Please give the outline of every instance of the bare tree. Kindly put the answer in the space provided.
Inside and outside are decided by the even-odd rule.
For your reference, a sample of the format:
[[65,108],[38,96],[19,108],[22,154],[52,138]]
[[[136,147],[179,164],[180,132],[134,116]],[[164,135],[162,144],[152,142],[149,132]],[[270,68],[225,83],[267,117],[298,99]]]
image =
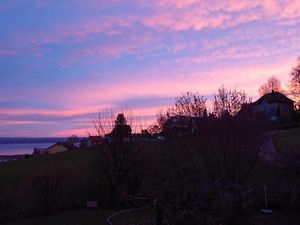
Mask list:
[[195,93],[191,92],[185,92],[180,96],[176,97],[174,104],[174,105],[167,110],[167,115],[172,116],[178,115],[196,117],[203,117],[207,115],[206,98],[200,95],[196,92]]
[[163,112],[163,110],[160,110],[157,115],[157,117],[156,122],[158,123],[151,126],[155,126],[157,125],[159,132],[163,130],[164,125],[168,119],[168,115]]
[[161,131],[160,127],[158,125],[154,124],[152,125],[151,125],[147,128],[147,132],[152,135],[157,134]]
[[[92,118],[92,122],[93,132],[92,133],[96,133],[97,136],[103,136],[111,132],[114,126],[114,122],[115,114],[113,110],[109,111],[111,112],[101,113],[99,112],[97,116],[93,120]],[[91,134],[91,132],[90,134],[89,132],[89,137]]]
[[232,116],[234,116],[240,111],[241,107],[243,104],[247,104],[251,102],[251,98],[248,98],[246,92],[242,90],[237,90],[235,89],[231,90],[227,90],[223,85],[218,89],[218,93],[214,95],[213,104],[213,110],[212,114],[216,116],[217,117],[221,117],[226,114],[228,114]]
[[166,112],[162,111],[161,109],[157,115],[157,117],[156,124],[153,124],[152,127],[153,129],[155,127],[156,130],[162,131],[164,128],[164,126],[168,119],[173,116],[177,116],[200,117],[206,117],[207,115],[207,108],[206,103],[207,99],[203,96],[200,95],[196,92],[185,92],[180,96],[176,97],[173,105],[166,110]]
[[[90,136],[92,135],[103,136],[107,134],[111,133],[115,126],[116,113],[112,108],[110,111],[104,112],[99,112],[96,117],[92,119],[92,131],[87,134]],[[123,114],[126,119],[126,124],[128,124],[131,128],[133,133],[137,133],[141,131],[146,125],[145,124],[147,123],[143,122],[140,116],[134,116],[132,111],[131,110],[122,108],[122,111],[118,114]]]
[[289,87],[290,92],[294,97],[297,102],[297,106],[300,110],[300,56],[297,60],[297,64],[294,68],[293,66],[290,76],[291,74],[291,79]]
[[80,142],[80,138],[75,135],[70,135],[72,136],[68,137],[68,142],[72,143],[73,144]]
[[280,80],[276,77],[275,76],[271,76],[267,81],[266,83],[261,86],[258,90],[258,91],[260,95],[261,96],[265,94],[270,93],[273,91],[283,92],[283,89],[282,89]]

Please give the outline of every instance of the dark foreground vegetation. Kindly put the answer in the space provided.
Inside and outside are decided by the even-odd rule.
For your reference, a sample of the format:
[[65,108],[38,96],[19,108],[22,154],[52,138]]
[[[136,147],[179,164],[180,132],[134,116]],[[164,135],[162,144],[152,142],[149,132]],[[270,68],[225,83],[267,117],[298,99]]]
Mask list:
[[17,220],[7,223],[3,224],[16,225],[71,225],[107,225],[106,220],[108,216],[114,212],[110,210],[96,209],[98,210],[86,210],[82,209],[80,210],[74,210],[58,212],[58,213],[50,215],[46,215],[37,217],[27,218],[21,220]]
[[[117,140],[87,149],[75,150],[57,154],[30,158],[0,164],[0,215],[1,223],[16,221],[11,224],[61,224],[86,224],[106,224],[105,219],[115,211],[133,208],[144,208],[151,209],[148,218],[158,224],[196,224],[246,224],[245,218],[253,219],[248,212],[255,209],[264,208],[264,186],[267,185],[269,198],[268,207],[290,213],[299,208],[299,167],[296,161],[269,162],[259,158],[259,149],[266,137],[265,125],[251,122],[240,118],[226,117],[222,119],[212,119],[206,118],[201,121],[201,127],[196,134],[180,138],[172,136],[167,137],[164,141],[125,141],[119,135]],[[276,133],[273,137],[284,155],[283,146],[299,134],[299,128]],[[242,206],[247,201],[242,199],[243,193],[253,189],[250,194],[255,200],[250,205]],[[86,201],[98,201],[100,211],[92,209],[86,210]],[[300,146],[295,144],[293,153],[296,158],[299,153]],[[137,218],[137,214],[129,214],[129,217]],[[285,218],[280,214],[278,218]]]
[[[206,118],[201,121],[201,129],[196,134],[182,138],[171,136],[162,141],[125,141],[121,139],[87,149],[75,150],[53,155],[49,155],[8,162],[0,164],[0,213],[1,223],[8,221],[16,220],[15,224],[51,224],[53,220],[57,225],[61,219],[66,224],[84,224],[92,218],[99,217],[99,224],[105,224],[104,218],[114,211],[136,207],[149,208],[153,210],[149,218],[155,218],[157,224],[162,224],[167,220],[172,224],[181,224],[186,220],[190,224],[211,224],[221,220],[232,224],[239,223],[241,216],[247,214],[249,208],[242,209],[240,195],[250,189],[254,187],[255,201],[255,208],[264,207],[263,187],[267,184],[269,199],[269,208],[284,210],[289,213],[299,207],[299,166],[295,161],[269,162],[259,158],[259,149],[265,138],[265,126],[240,118],[226,117],[222,119],[212,119]],[[282,155],[298,157],[300,150],[300,144],[294,141],[300,134],[300,128],[277,132],[273,137]],[[84,210],[88,200],[98,200],[100,211]],[[283,147],[293,142],[293,152],[288,151]],[[75,221],[71,218],[84,217],[84,221],[79,219]],[[29,217],[34,219],[25,219]]]

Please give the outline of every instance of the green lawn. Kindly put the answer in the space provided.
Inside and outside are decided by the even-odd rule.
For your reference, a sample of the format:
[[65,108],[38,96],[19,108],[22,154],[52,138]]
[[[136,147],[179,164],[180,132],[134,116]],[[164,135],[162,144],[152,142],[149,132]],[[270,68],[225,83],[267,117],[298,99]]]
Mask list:
[[279,132],[275,137],[274,142],[278,152],[285,154],[285,153],[290,154],[295,154],[299,155],[300,153],[300,127],[292,129],[279,131]]
[[78,210],[76,211],[68,211],[56,214],[51,216],[39,217],[21,220],[8,223],[4,224],[7,225],[107,225],[106,221],[107,217],[113,213],[113,211],[107,210]]

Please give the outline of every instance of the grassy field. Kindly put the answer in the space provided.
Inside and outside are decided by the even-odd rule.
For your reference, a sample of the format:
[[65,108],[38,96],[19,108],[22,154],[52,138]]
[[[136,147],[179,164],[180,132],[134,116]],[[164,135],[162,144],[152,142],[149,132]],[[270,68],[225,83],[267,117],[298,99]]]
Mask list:
[[78,210],[76,211],[69,211],[58,213],[54,215],[43,217],[39,217],[21,220],[8,223],[4,224],[7,225],[106,225],[106,218],[113,213],[113,211],[107,210]]
[[294,154],[300,155],[300,127],[296,128],[287,130],[282,130],[273,138],[275,138],[274,141],[277,151],[281,153]]
[[[75,150],[71,151],[65,152],[57,154],[35,157],[13,161],[2,163],[0,163],[0,197],[3,197],[3,193],[9,193],[8,199],[18,204],[17,206],[12,206],[18,208],[19,201],[23,204],[22,192],[23,188],[26,188],[26,183],[30,182],[30,177],[42,171],[52,170],[54,169],[60,171],[65,174],[66,178],[75,177],[75,184],[80,186],[80,177],[86,173],[91,174],[93,177],[97,175],[94,168],[97,162],[97,151],[89,150]],[[10,225],[53,225],[81,225],[106,224],[106,219],[113,211],[101,209],[97,210],[88,210],[83,208],[82,210],[72,211],[66,211],[54,214],[50,216],[36,217],[16,221],[8,223]],[[6,208],[3,204],[1,207],[1,201],[0,203],[0,209]],[[84,189],[83,192],[88,191]]]
[[57,168],[55,169],[60,169],[63,171],[69,168],[70,169],[74,170],[76,164],[76,168],[87,168],[91,167],[94,159],[94,155],[93,151],[79,150],[74,150],[70,151],[52,155],[48,155],[18,160],[2,163],[0,163],[0,188],[12,187],[16,187],[23,182],[24,179],[29,175],[37,172],[43,170]]

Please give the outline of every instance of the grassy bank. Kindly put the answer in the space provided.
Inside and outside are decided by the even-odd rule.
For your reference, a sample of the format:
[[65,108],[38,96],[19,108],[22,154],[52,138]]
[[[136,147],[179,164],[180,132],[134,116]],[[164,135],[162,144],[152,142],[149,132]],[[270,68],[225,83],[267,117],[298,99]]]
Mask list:
[[28,176],[38,172],[44,170],[56,168],[58,170],[64,170],[78,168],[91,168],[94,158],[94,154],[92,151],[78,150],[69,151],[57,154],[41,156],[0,163],[0,188],[10,188],[15,187],[21,184]]
[[275,135],[274,140],[275,146],[278,152],[285,154],[293,154],[299,155],[300,153],[300,127],[296,128],[287,130],[282,130],[278,132],[279,133]]

